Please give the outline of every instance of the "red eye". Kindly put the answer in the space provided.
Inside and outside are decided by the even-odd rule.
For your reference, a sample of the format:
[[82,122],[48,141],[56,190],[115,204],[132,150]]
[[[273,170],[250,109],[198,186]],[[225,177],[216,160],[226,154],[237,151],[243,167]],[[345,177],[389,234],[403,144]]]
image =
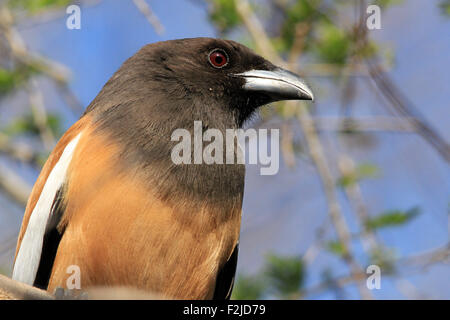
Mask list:
[[209,61],[212,65],[213,67],[217,68],[221,68],[228,64],[228,57],[225,52],[224,52],[221,50],[213,50],[209,55]]

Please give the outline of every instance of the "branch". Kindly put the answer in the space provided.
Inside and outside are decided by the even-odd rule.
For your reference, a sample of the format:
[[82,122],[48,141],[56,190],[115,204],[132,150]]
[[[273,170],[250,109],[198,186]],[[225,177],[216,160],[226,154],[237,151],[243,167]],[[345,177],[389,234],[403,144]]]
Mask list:
[[98,287],[88,288],[86,291],[82,290],[65,290],[57,289],[54,296],[48,292],[22,283],[11,279],[0,274],[0,300],[85,300],[87,299],[92,300],[159,300],[169,298],[157,293],[145,291],[140,289],[129,287]]
[[79,115],[83,113],[84,109],[68,86],[67,83],[71,75],[70,70],[63,65],[36,54],[28,51],[24,41],[17,30],[13,26],[14,20],[12,14],[5,5],[0,8],[0,29],[8,42],[11,49],[12,54],[17,61],[30,67],[34,68],[54,81],[57,86],[61,91],[65,100],[74,113],[74,114]]
[[[365,252],[368,254],[373,250],[380,247],[375,232],[367,227],[367,222],[370,218],[359,183],[356,181],[344,187],[345,195],[352,208],[356,215],[357,220],[362,233],[361,242]],[[341,176],[352,175],[356,172],[355,164],[352,158],[346,155],[340,155],[338,158],[338,167]]]
[[5,276],[0,275],[0,300],[54,300],[55,298],[46,291],[27,285],[11,279]]
[[158,18],[153,12],[151,8],[145,0],[133,0],[134,3],[137,8],[145,17],[159,35],[163,34],[164,32],[164,27],[160,22]]
[[46,109],[44,104],[42,92],[39,89],[35,80],[31,79],[31,85],[28,90],[28,94],[29,98],[31,111],[32,111],[33,119],[39,131],[39,134],[44,145],[47,150],[50,151],[52,150],[56,143],[54,135],[48,125],[48,118]]
[[28,163],[32,163],[36,162],[37,158],[37,152],[29,145],[25,143],[15,142],[11,144],[10,138],[6,135],[0,132],[0,153],[3,153],[17,160]]
[[369,68],[369,72],[376,85],[382,93],[390,102],[393,108],[402,116],[410,119],[410,121],[417,129],[418,134],[422,136],[441,156],[446,162],[450,162],[450,146],[425,120],[416,107],[405,97],[391,80],[387,74],[381,71],[380,67],[376,64],[372,62],[367,62]]
[[436,263],[442,262],[446,263],[450,263],[450,243],[445,247],[430,251],[411,256],[407,257],[400,258],[398,261],[399,264],[403,266],[405,265],[416,266],[423,268],[426,268]]
[[[62,19],[68,16],[65,11],[66,7],[56,5],[55,7],[45,8],[45,10],[40,10],[38,14],[29,14],[26,12],[23,14],[17,15],[16,19],[21,30],[32,29],[39,25],[42,25],[48,23],[55,22],[55,20]],[[92,7],[98,5],[103,0],[77,0],[75,1],[71,1],[72,3],[81,6],[83,11],[88,7]]]
[[368,132],[392,132],[415,133],[418,129],[410,118],[401,118],[380,116],[368,117],[332,117],[334,116],[320,117],[316,116],[316,117],[311,118],[318,131],[328,131],[347,132],[351,131]]
[[[352,67],[323,63],[310,63],[302,65],[302,74],[306,75],[309,77],[338,77],[342,76],[353,77],[366,77],[370,75],[368,68],[362,65],[356,65]],[[382,65],[384,66],[380,66],[384,72],[390,71],[391,67],[387,65]],[[299,69],[299,65],[295,61],[293,69]]]
[[12,15],[6,6],[0,6],[0,30],[7,41],[10,47],[12,55],[19,61],[24,64],[36,68],[51,78],[64,83],[69,78],[70,74],[69,70],[67,68],[60,64],[47,59],[35,53],[28,52],[24,41],[17,30],[13,26],[14,20]]
[[257,47],[258,51],[262,52],[272,62],[281,66],[285,66],[286,62],[281,59],[274,49],[264,29],[259,20],[255,15],[248,1],[246,0],[235,0],[236,9],[243,22],[245,26],[248,30],[254,41]]
[[70,88],[67,82],[61,82],[55,81],[55,83],[59,89],[59,91],[63,98],[66,102],[69,107],[72,111],[73,115],[78,117],[84,113],[84,108],[80,101],[79,100]]
[[2,189],[16,201],[23,206],[26,206],[29,196],[31,192],[32,188],[29,184],[13,171],[6,166],[0,162],[0,188]]
[[[450,247],[448,244],[447,246],[409,257],[400,258],[395,261],[395,264],[400,265],[403,269],[407,266],[412,267],[417,267],[421,269],[428,267],[433,264],[440,263],[450,263]],[[343,287],[356,281],[365,281],[368,275],[364,272],[360,272],[347,275],[337,276],[306,289],[301,292],[297,293],[297,298],[299,298],[319,293],[328,289],[331,283],[339,287]],[[389,277],[395,275],[395,273],[383,273],[382,271],[381,277]]]
[[[446,162],[450,162],[450,146],[425,119],[418,109],[400,90],[391,79],[388,74],[384,71],[379,62],[380,58],[376,56],[370,59],[366,56],[362,55],[361,57],[364,61],[368,69],[371,78],[382,94],[390,103],[391,106],[397,113],[411,122],[413,126],[417,128],[417,133],[423,137],[441,156]],[[367,29],[365,25],[365,8],[367,8],[365,0],[359,0],[359,23],[356,27],[357,33],[357,48],[361,50],[368,46],[368,42]]]

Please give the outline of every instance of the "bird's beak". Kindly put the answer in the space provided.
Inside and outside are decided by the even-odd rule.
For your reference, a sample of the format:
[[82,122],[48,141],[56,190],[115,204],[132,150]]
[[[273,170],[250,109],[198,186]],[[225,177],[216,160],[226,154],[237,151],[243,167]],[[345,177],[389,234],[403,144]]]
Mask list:
[[244,89],[250,91],[254,91],[263,93],[269,96],[273,101],[288,100],[314,100],[314,95],[310,89],[299,76],[291,72],[281,68],[270,71],[264,70],[253,70],[238,74],[233,75],[245,79]]

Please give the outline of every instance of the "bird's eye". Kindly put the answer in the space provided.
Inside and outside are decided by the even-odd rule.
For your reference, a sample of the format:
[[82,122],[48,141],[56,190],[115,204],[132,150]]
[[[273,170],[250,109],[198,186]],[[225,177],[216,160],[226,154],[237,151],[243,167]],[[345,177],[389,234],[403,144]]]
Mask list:
[[210,53],[208,57],[209,61],[213,67],[218,68],[222,68],[228,64],[228,58],[227,54],[223,51],[218,49],[215,49]]

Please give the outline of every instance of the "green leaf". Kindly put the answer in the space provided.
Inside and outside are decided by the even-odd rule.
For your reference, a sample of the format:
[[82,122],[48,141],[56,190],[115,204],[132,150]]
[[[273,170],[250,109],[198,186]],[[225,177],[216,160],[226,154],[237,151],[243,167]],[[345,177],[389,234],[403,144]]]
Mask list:
[[71,0],[10,0],[8,4],[11,7],[16,9],[18,8],[23,9],[27,11],[32,14],[36,14],[42,12],[43,10],[50,9],[58,8],[62,7],[67,6],[71,3]]
[[386,274],[395,272],[395,265],[396,255],[395,250],[382,246],[378,246],[370,252],[370,264],[377,265],[382,271],[382,273]]
[[348,35],[342,30],[331,24],[326,23],[318,26],[317,33],[317,39],[315,45],[315,50],[318,56],[322,62],[332,64],[341,65],[345,65],[349,54],[351,41]]
[[379,168],[376,166],[375,165],[366,163],[367,164],[362,164],[357,167],[358,178],[360,179],[365,178],[373,178],[378,176],[379,172]]
[[410,221],[414,218],[420,213],[420,210],[417,206],[405,212],[400,210],[393,210],[385,212],[373,218],[368,219],[366,222],[366,228],[373,230],[382,228],[387,227],[402,225]]
[[343,176],[342,176],[338,179],[337,184],[339,186],[345,188],[350,186],[356,183],[357,179],[356,175],[352,174],[348,174]]
[[14,73],[9,71],[5,69],[0,68],[0,94],[4,94],[11,91],[16,85],[16,81],[17,81]]
[[232,295],[232,299],[237,300],[256,300],[261,299],[265,287],[263,281],[260,276],[242,276],[241,274],[238,278],[234,287]]
[[343,244],[341,242],[337,241],[329,241],[326,246],[327,250],[339,256],[343,256],[345,253],[345,248]]
[[32,66],[23,65],[19,65],[14,69],[10,70],[6,69],[0,67],[0,95],[4,95],[11,92],[18,87],[22,85],[33,75],[39,72]]
[[443,0],[439,5],[440,8],[442,13],[447,16],[450,16],[450,0]]
[[299,0],[293,2],[291,6],[290,5],[286,11],[286,18],[283,24],[281,31],[281,35],[280,39],[277,39],[275,43],[276,47],[281,51],[288,51],[293,45],[296,33],[296,26],[301,23],[310,23],[314,20],[318,18],[320,14],[317,9],[320,4],[321,0]]
[[[26,134],[35,135],[39,135],[39,129],[34,119],[33,114],[29,113],[13,121],[6,127],[1,131],[10,136],[22,135]],[[55,136],[60,136],[62,132],[61,119],[58,115],[52,114],[47,114],[47,125]]]
[[[365,45],[360,48],[359,48],[358,52],[359,56],[365,58],[369,58],[373,57],[379,52],[379,48],[377,44],[376,43],[372,41],[368,41]],[[355,42],[358,39],[354,39]]]
[[344,188],[348,187],[363,179],[370,178],[374,178],[378,177],[379,173],[379,168],[373,164],[369,164],[365,163],[367,164],[362,164],[357,166],[355,170],[356,171],[351,172],[340,177],[337,182],[337,185]]
[[48,151],[43,151],[39,153],[38,153],[36,157],[36,161],[35,161],[38,166],[43,167],[48,158],[50,154]]
[[48,114],[47,117],[47,125],[50,129],[54,135],[58,137],[62,135],[62,123],[61,125],[62,120],[60,116],[53,114]]
[[382,8],[388,8],[388,7],[400,4],[404,1],[402,0],[376,0],[372,3],[379,6]]
[[302,287],[305,274],[304,266],[302,260],[297,257],[282,257],[272,254],[267,257],[267,262],[264,273],[267,279],[269,285],[280,297],[287,298],[292,294],[300,292]]
[[210,19],[222,33],[229,31],[240,24],[241,20],[239,15],[236,9],[235,0],[211,0],[212,5],[212,9],[210,10],[209,17]]

